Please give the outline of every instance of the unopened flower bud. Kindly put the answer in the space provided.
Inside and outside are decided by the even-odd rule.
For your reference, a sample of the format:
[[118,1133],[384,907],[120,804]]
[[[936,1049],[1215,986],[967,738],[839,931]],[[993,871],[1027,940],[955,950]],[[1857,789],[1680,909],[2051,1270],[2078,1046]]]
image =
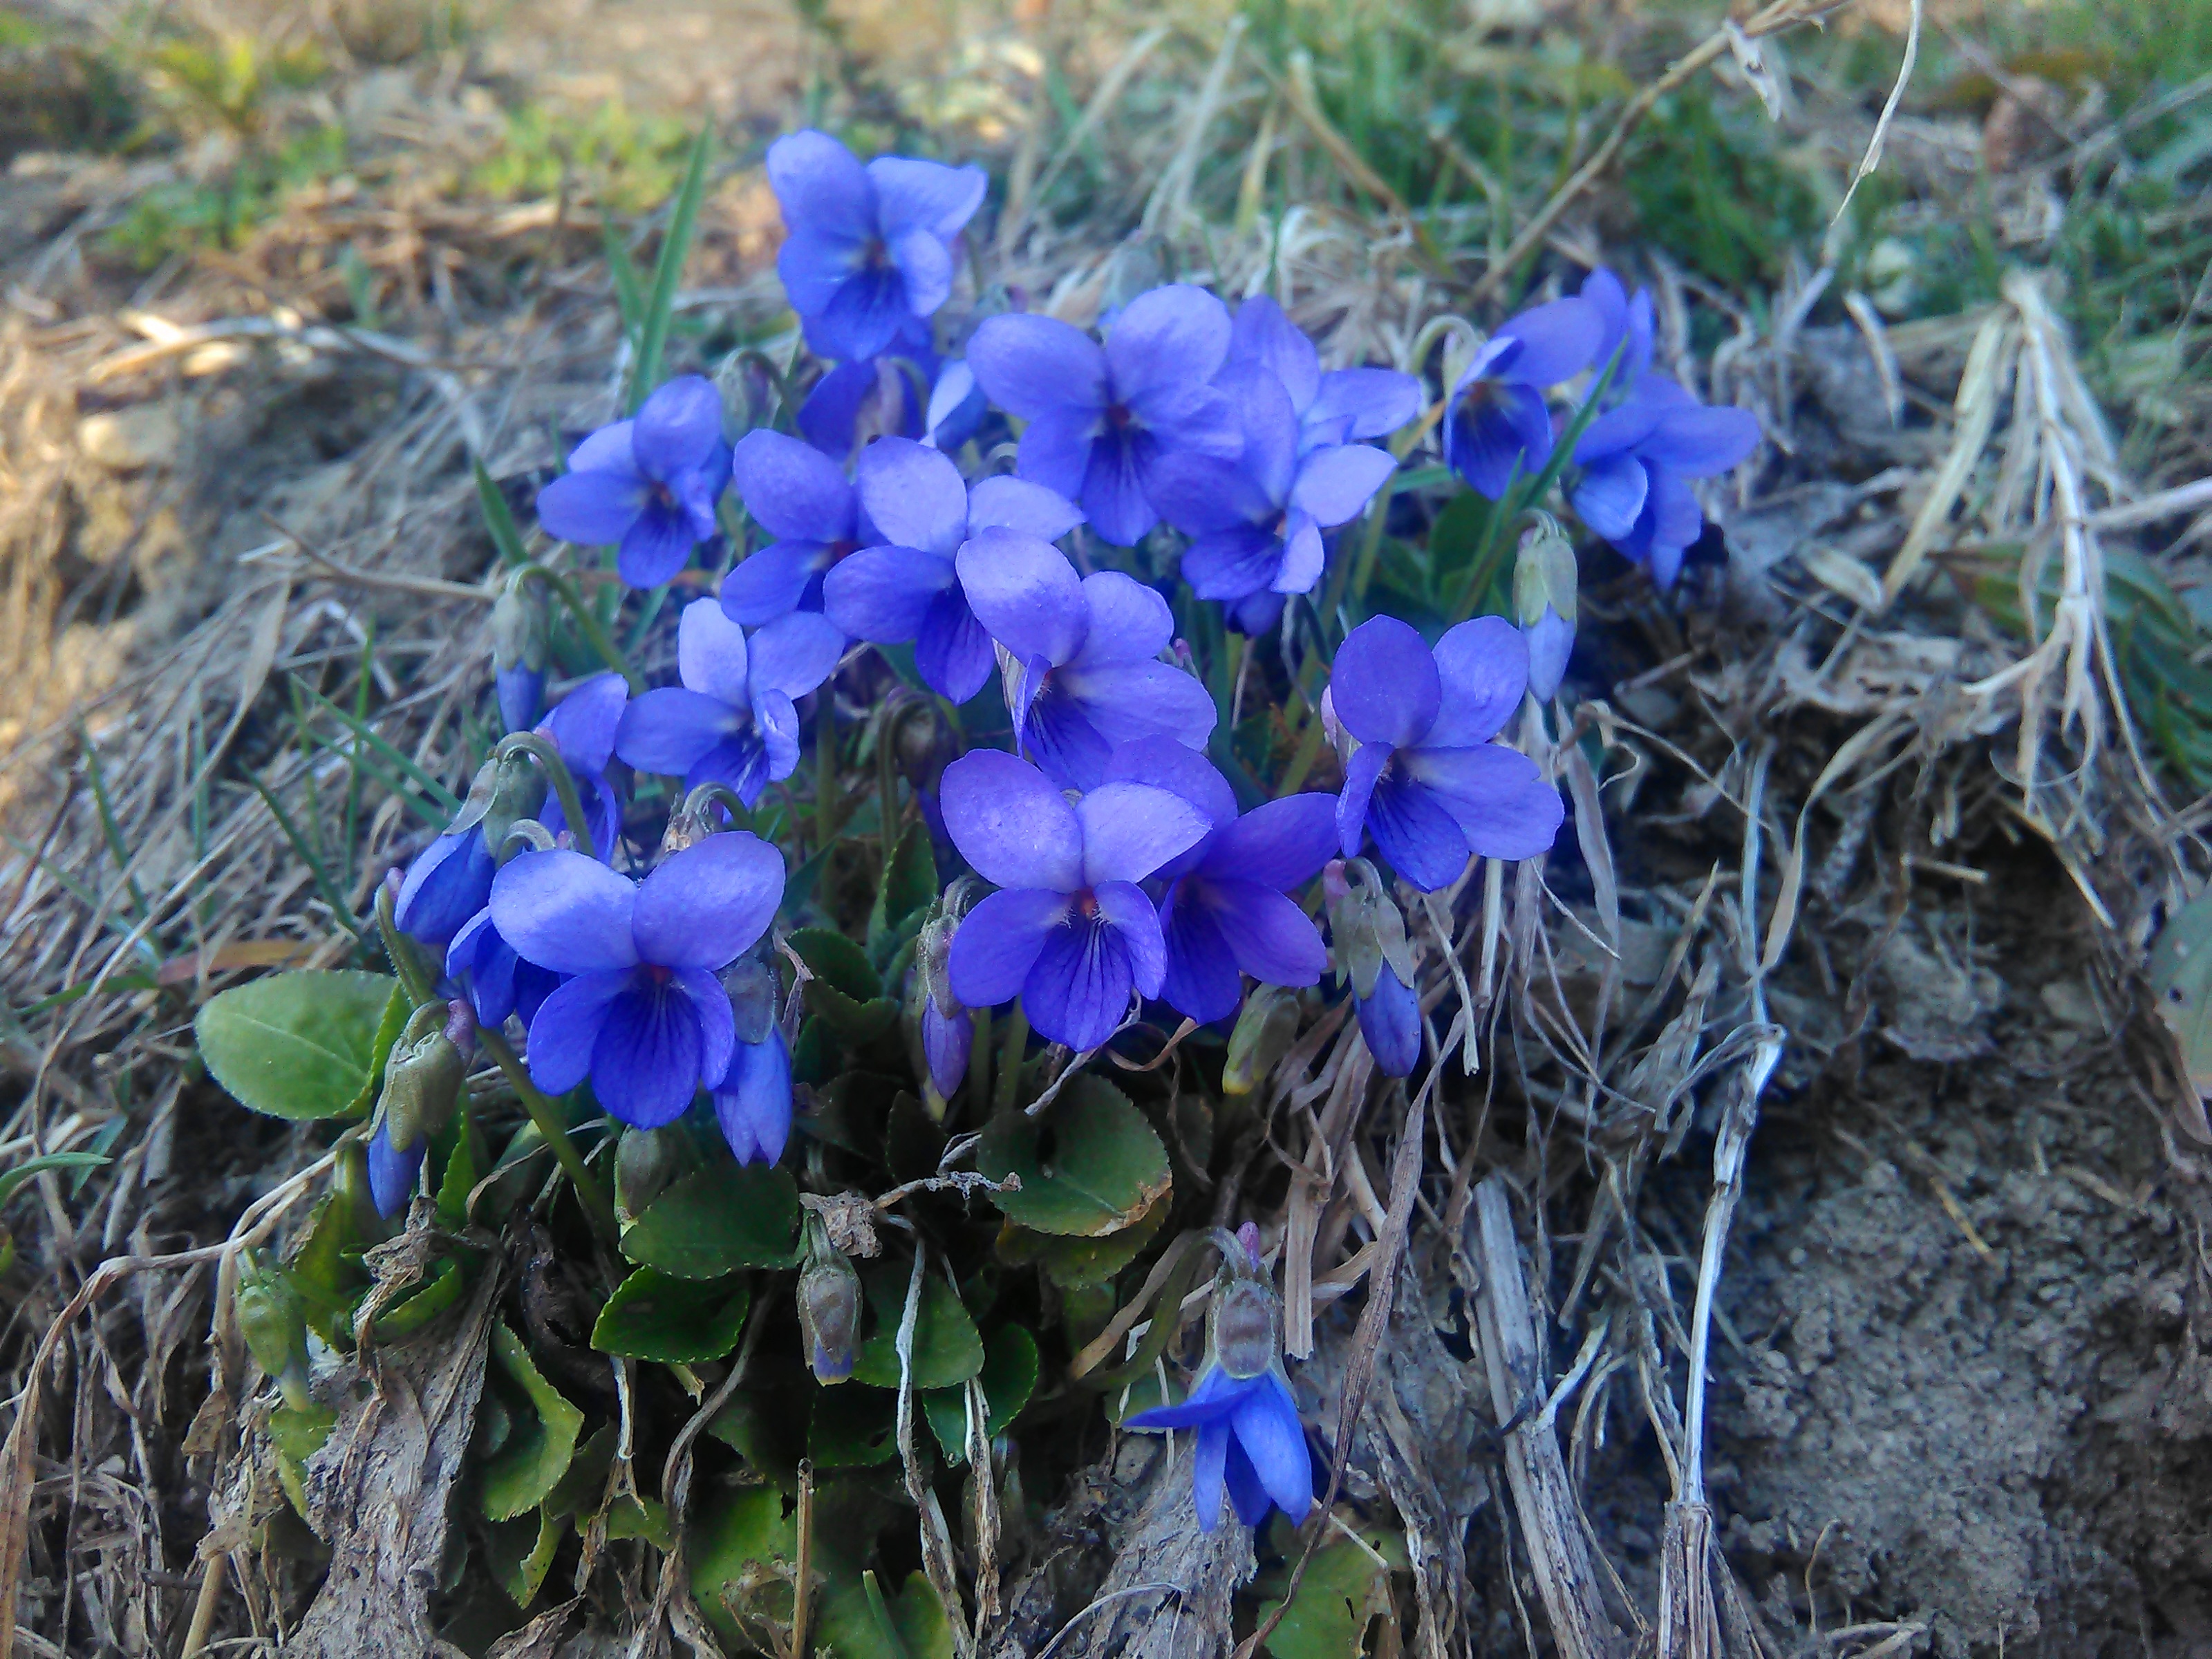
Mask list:
[[959,753],[957,739],[934,701],[915,697],[902,706],[892,724],[894,759],[900,773],[915,791],[934,791],[945,768]]
[[484,846],[497,856],[510,830],[518,821],[536,819],[546,799],[547,784],[538,765],[529,755],[520,751],[489,758],[477,772],[460,811],[448,828],[448,836],[480,825]]
[[736,1039],[738,1043],[757,1044],[764,1042],[775,1022],[779,994],[774,970],[757,956],[747,956],[722,974],[722,984],[731,1003]]
[[366,1151],[366,1176],[370,1199],[378,1216],[386,1222],[404,1209],[415,1188],[428,1152],[428,1138],[419,1139],[403,1149],[393,1145],[389,1122],[378,1124]]
[[1422,1031],[1418,996],[1385,961],[1378,971],[1372,995],[1357,1000],[1357,1014],[1363,1036],[1379,1070],[1385,1075],[1401,1078],[1409,1075],[1419,1059]]
[[451,1117],[465,1080],[467,1062],[460,1047],[447,1032],[453,1017],[447,1003],[429,1003],[416,1008],[387,1058],[383,1087],[378,1104],[379,1117],[393,1150],[403,1154],[445,1126]]
[[284,1273],[247,1253],[241,1267],[234,1308],[240,1328],[250,1352],[265,1373],[278,1382],[288,1402],[296,1409],[307,1406],[306,1329],[303,1306],[298,1292]]
[[860,1279],[848,1259],[831,1244],[819,1219],[810,1215],[806,1229],[808,1261],[799,1280],[797,1304],[809,1364],[818,1382],[832,1385],[849,1378],[855,1364],[862,1299]]
[[1371,863],[1359,860],[1332,861],[1323,871],[1323,882],[1337,969],[1362,1001],[1374,995],[1378,974],[1386,962],[1393,968],[1401,984],[1411,984],[1414,976],[1413,959],[1401,915]]
[[648,1129],[632,1126],[624,1128],[617,1146],[614,1181],[614,1203],[617,1221],[625,1227],[636,1220],[683,1172],[687,1161],[685,1132],[675,1126]]
[[1280,987],[1261,984],[1247,996],[1230,1036],[1221,1084],[1224,1094],[1233,1096],[1249,1093],[1271,1073],[1295,1040],[1298,1021],[1298,1002],[1295,992]]
[[1206,1322],[1207,1364],[1217,1366],[1231,1379],[1241,1381],[1261,1375],[1278,1363],[1280,1349],[1279,1304],[1256,1253],[1257,1231],[1249,1224],[1234,1237],[1218,1231],[1212,1234],[1222,1258]]
[[1566,667],[1577,626],[1577,568],[1571,543],[1550,514],[1539,514],[1539,524],[1522,537],[1515,570],[1514,600],[1516,617],[1528,646],[1528,690],[1540,701],[1547,701],[1556,693]]
[[915,967],[909,1000],[920,1039],[927,1079],[927,1103],[939,1117],[965,1078],[973,1042],[973,1018],[951,989],[948,963],[951,948],[959,924],[957,917],[935,910],[921,927],[915,942]]
[[544,583],[519,577],[509,580],[495,603],[490,624],[497,700],[505,729],[510,732],[533,729],[543,710],[544,690],[550,653],[549,612]]

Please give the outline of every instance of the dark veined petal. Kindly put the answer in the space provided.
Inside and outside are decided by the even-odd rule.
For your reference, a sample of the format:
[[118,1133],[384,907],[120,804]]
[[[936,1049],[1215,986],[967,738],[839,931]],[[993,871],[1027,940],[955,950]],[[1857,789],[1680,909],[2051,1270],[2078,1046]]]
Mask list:
[[1068,894],[1085,885],[1085,830],[1076,810],[1036,767],[1000,751],[976,749],[952,763],[944,773],[939,796],[948,835],[969,864],[986,879],[1005,888],[1036,888]]
[[878,532],[890,543],[950,557],[967,534],[969,492],[956,465],[940,452],[901,437],[884,437],[866,447],[856,465],[855,484],[861,504]]
[[1373,996],[1358,1002],[1356,1012],[1362,1035],[1383,1075],[1402,1078],[1409,1075],[1421,1055],[1422,1031],[1419,1003],[1415,994],[1398,979],[1395,971],[1386,961],[1379,969]]
[[1021,420],[1033,422],[1054,411],[1081,410],[1095,416],[1106,406],[1106,357],[1096,343],[1067,323],[1041,316],[1015,314],[988,318],[979,325],[968,347],[967,361],[976,380],[993,403]]
[[1346,858],[1357,856],[1364,842],[1367,817],[1372,804],[1372,795],[1382,771],[1395,751],[1388,744],[1367,744],[1354,750],[1346,766],[1345,783],[1335,802],[1334,817],[1342,854]]
[[1378,615],[1352,630],[1338,650],[1332,668],[1330,692],[1338,721],[1362,742],[1403,745],[1419,742],[1437,716],[1443,690],[1435,657],[1417,631],[1396,618]]
[[1159,994],[1165,970],[1165,950],[1160,923],[1151,900],[1133,882],[1103,881],[1093,891],[1102,918],[1116,931],[1127,954],[1136,990],[1148,998]]
[[1394,769],[1379,779],[1367,811],[1367,826],[1379,852],[1401,878],[1428,892],[1450,886],[1463,873],[1471,854],[1465,835],[1454,817],[1426,787]]
[[1294,988],[1316,985],[1328,964],[1328,956],[1313,921],[1297,903],[1270,885],[1208,872],[1193,879],[1203,882],[1207,902],[1223,939],[1241,970],[1263,983]]
[[[1152,434],[1135,428],[1110,428],[1091,441],[1077,496],[1093,529],[1110,544],[1134,546],[1159,520],[1148,493],[1145,462],[1157,444]],[[1041,483],[1058,487],[1057,480],[1028,465],[1029,434],[1024,434],[1022,472]],[[1031,432],[1046,430],[1042,422]]]
[[731,1068],[735,1044],[735,1016],[730,997],[715,973],[694,969],[679,969],[670,975],[669,988],[690,1000],[700,1029],[699,1085],[709,1088]]
[[849,538],[854,535],[855,496],[843,474],[827,455],[797,438],[765,429],[756,429],[741,439],[732,451],[732,477],[750,514],[769,532],[781,540],[831,542]]
[[750,655],[743,629],[714,600],[702,598],[686,605],[678,623],[678,660],[679,676],[684,687],[737,708],[748,702],[747,684]]
[[1270,590],[1282,568],[1285,550],[1283,542],[1271,529],[1244,523],[1227,530],[1198,536],[1183,552],[1180,574],[1199,599],[1230,600]]
[[1533,760],[1518,752],[1493,744],[1460,749],[1425,749],[1406,752],[1401,760],[1407,772],[1454,817],[1472,851],[1479,855],[1515,860],[1535,856],[1551,848],[1564,818],[1565,808],[1559,789],[1543,780]]
[[1123,931],[1099,918],[1077,915],[1070,924],[1048,933],[1022,988],[1022,1001],[1033,1029],[1051,1042],[1063,1042],[1079,1052],[1100,1047],[1112,1036],[1129,1008],[1134,981],[1133,964]]
[[1233,1509],[1242,1524],[1255,1529],[1263,1525],[1274,1505],[1243,1445],[1232,1429],[1228,1435],[1223,1480]]
[[1500,501],[1515,480],[1540,471],[1550,459],[1553,445],[1549,415],[1540,394],[1528,387],[1507,384],[1479,386],[1455,408],[1446,428],[1447,461],[1474,489],[1492,501]]
[[1076,697],[1057,672],[1042,679],[1041,693],[1028,703],[1025,714],[1017,725],[1018,744],[1056,787],[1081,793],[1097,787],[1103,781],[1105,766],[1115,744],[1093,724],[1094,706]]
[[574,851],[557,849],[522,853],[500,870],[492,884],[489,902],[495,927],[520,957],[556,972],[585,975],[626,970],[639,960],[630,926],[636,887],[629,878]]
[[1644,507],[1650,485],[1644,466],[1634,455],[1620,453],[1590,465],[1570,492],[1570,501],[1576,513],[1590,529],[1609,541],[1618,541],[1630,534]]
[[1307,791],[1267,802],[1219,828],[1209,846],[1205,864],[1209,871],[1255,882],[1285,892],[1311,879],[1336,852],[1335,796]]
[[1167,647],[1174,635],[1174,617],[1166,599],[1158,591],[1117,570],[1094,572],[1080,580],[1088,621],[1085,639],[1071,662],[1074,667],[1085,668],[1150,659]]
[[1496,733],[1519,707],[1528,678],[1527,646],[1519,631],[1502,617],[1484,616],[1454,627],[1438,641],[1434,654],[1443,696],[1438,714],[1423,741],[1423,746],[1451,747],[1482,743]]
[[663,1127],[682,1115],[702,1085],[702,1039],[695,1000],[675,986],[634,974],[627,988],[610,1001],[592,1053],[591,1078],[599,1104],[619,1121],[647,1128]]
[[631,975],[628,969],[618,972],[587,974],[571,978],[546,997],[531,1019],[527,1060],[531,1077],[538,1088],[556,1097],[578,1086],[590,1073],[592,1052],[611,1004],[629,989]]
[[781,904],[785,884],[784,860],[777,848],[745,830],[714,834],[665,859],[649,873],[636,892],[632,927],[641,959],[662,967],[719,970],[757,942]]
[[1029,423],[1021,436],[1018,449],[1018,470],[1021,478],[1074,501],[1082,498],[1091,463],[1092,451],[1101,442],[1101,417],[1096,410],[1079,406],[1050,409]]
[[987,896],[961,922],[948,954],[948,972],[954,994],[968,1007],[990,1007],[1011,1000],[1020,994],[1048,937],[1065,927],[1073,904],[1065,894],[1038,889],[1008,889]]
[[787,235],[778,252],[777,269],[793,309],[810,320],[822,316],[845,287],[866,267],[866,241],[836,231],[800,225]]
[[644,591],[671,580],[688,562],[698,538],[688,514],[655,501],[643,510],[623,533],[618,544],[617,573],[627,586]]
[[1159,994],[1172,1006],[1204,1024],[1224,1019],[1236,1012],[1243,996],[1243,977],[1209,902],[1204,883],[1187,878],[1172,884],[1162,902],[1159,913],[1166,957],[1165,970]]
[[[866,359],[894,349],[914,320],[905,276],[896,264],[862,261],[831,294],[826,305],[805,319],[807,340],[818,355],[845,360]],[[941,253],[943,245],[925,239]]]

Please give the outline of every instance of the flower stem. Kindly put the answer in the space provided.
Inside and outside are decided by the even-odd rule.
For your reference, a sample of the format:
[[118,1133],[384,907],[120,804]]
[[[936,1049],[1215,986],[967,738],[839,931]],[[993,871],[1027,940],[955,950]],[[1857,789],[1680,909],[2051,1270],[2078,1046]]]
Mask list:
[[517,732],[502,738],[494,752],[501,758],[519,751],[529,754],[544,772],[567,819],[567,826],[576,849],[587,857],[597,857],[594,840],[584,814],[574,777],[556,743],[534,732]]
[[1290,796],[1300,788],[1316,762],[1324,733],[1324,726],[1317,708],[1310,712],[1299,744],[1277,791],[1278,798]]
[[817,780],[815,812],[815,830],[817,851],[828,848],[834,840],[838,808],[838,749],[834,696],[827,684],[817,694],[816,722]]
[[591,647],[607,666],[623,676],[633,695],[641,694],[646,688],[644,679],[632,669],[597,614],[582,599],[574,586],[566,577],[538,562],[523,567],[522,574],[546,582],[560,599]]
[[1011,1112],[1018,1107],[1023,1060],[1030,1030],[1025,1009],[1018,997],[1012,1005],[1000,1060],[1000,1069],[996,1080],[996,1109],[1002,1114]]
[[379,884],[376,902],[376,922],[386,953],[412,1009],[435,1000],[432,981],[425,976],[411,941],[397,927],[392,890],[388,884]]
[[501,1034],[479,1027],[478,1042],[502,1071],[573,1186],[594,1228],[609,1241],[619,1240],[619,1229],[610,1201],[570,1137],[558,1105],[535,1085],[524,1065]]
[[980,1123],[988,1119],[992,1098],[992,1039],[993,1012],[989,1007],[970,1010],[974,1024],[971,1040],[969,1073],[966,1085],[974,1121]]

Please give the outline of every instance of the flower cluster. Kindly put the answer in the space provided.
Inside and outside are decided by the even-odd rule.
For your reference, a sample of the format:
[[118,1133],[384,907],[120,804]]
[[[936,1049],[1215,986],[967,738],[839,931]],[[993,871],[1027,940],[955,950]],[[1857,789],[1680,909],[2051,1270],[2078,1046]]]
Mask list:
[[[806,897],[844,831],[832,812],[845,724],[891,675],[908,681],[882,719],[863,708],[879,764],[884,886],[908,806],[961,867],[889,946],[920,1096],[939,1118],[961,1090],[987,1011],[1011,1006],[1012,1088],[1027,1031],[1082,1060],[1139,1020],[1225,1028],[1264,987],[1230,1052],[1241,1091],[1322,998],[1348,995],[1378,1071],[1406,1078],[1427,1042],[1421,972],[1391,887],[1455,892],[1477,860],[1540,857],[1563,823],[1559,791],[1503,731],[1540,736],[1566,670],[1576,615],[1574,549],[1542,506],[1554,481],[1584,523],[1668,586],[1703,522],[1690,483],[1736,465],[1758,438],[1743,411],[1706,408],[1651,365],[1651,304],[1605,272],[1504,324],[1431,411],[1447,464],[1504,514],[1534,513],[1504,616],[1423,630],[1369,608],[1364,575],[1347,589],[1332,532],[1369,515],[1425,428],[1423,382],[1390,368],[1322,368],[1316,344],[1264,294],[1236,306],[1189,283],[1138,294],[1093,329],[1013,309],[976,324],[956,358],[937,319],[960,284],[962,237],[986,193],[981,171],[889,155],[863,164],[832,137],[803,131],[772,146],[767,168],[787,227],[778,270],[822,373],[785,429],[730,432],[714,381],[682,374],[578,444],[537,507],[549,536],[611,549],[625,584],[659,587],[702,556],[720,582],[676,615],[673,683],[635,691],[625,670],[559,682],[543,592],[516,578],[495,621],[501,742],[458,816],[397,883],[396,926],[436,951],[453,1013],[419,1021],[379,1127],[372,1181],[387,1212],[417,1180],[427,1125],[449,1109],[471,1030],[495,1047],[519,1024],[531,1082],[550,1097],[588,1088],[599,1109],[641,1133],[708,1112],[738,1160],[775,1164],[793,1130],[794,1069],[811,1051],[773,927],[787,895],[783,829],[802,815],[801,750],[814,734]],[[1280,1355],[1279,1313],[1250,1231],[1224,1249],[1201,1373],[1185,1400],[1131,1418],[1134,1428],[1195,1427],[1198,1520],[1211,1529],[1224,1489],[1246,1523],[1312,1507],[1311,1468]],[[811,1232],[802,1310],[813,1373],[832,1382],[851,1371],[859,1292],[841,1256]],[[924,708],[967,751],[896,788],[896,711]],[[1268,721],[1236,721],[1237,662],[1307,730],[1294,767]],[[671,809],[657,854],[629,838],[653,799]],[[1280,630],[1282,681],[1257,637]]]

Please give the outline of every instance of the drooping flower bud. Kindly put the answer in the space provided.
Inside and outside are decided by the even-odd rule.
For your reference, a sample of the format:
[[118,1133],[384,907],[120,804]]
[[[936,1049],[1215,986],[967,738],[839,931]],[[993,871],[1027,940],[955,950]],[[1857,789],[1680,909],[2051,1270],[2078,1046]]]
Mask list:
[[1295,1040],[1298,1021],[1298,1003],[1296,993],[1282,987],[1260,984],[1246,998],[1231,1031],[1224,1066],[1222,1088],[1225,1095],[1237,1096],[1251,1092],[1271,1073]]
[[959,925],[957,918],[939,910],[925,921],[917,936],[910,1000],[919,1032],[926,1073],[926,1103],[933,1115],[939,1118],[964,1079],[970,1058],[974,1031],[972,1017],[951,989],[947,960]]
[[1380,1071],[1400,1078],[1409,1074],[1420,1056],[1421,1030],[1418,1000],[1413,992],[1416,974],[1401,914],[1385,891],[1378,872],[1365,859],[1332,862],[1322,872],[1337,971],[1351,982],[1363,1035]]
[[550,630],[548,605],[544,583],[518,576],[510,578],[494,604],[490,628],[497,700],[505,729],[509,732],[532,730],[543,711],[544,683],[550,655]]
[[799,1279],[797,1306],[809,1364],[817,1380],[827,1386],[849,1378],[856,1361],[862,1297],[859,1276],[846,1256],[834,1247],[820,1218],[810,1212],[806,1224],[807,1263]]
[[1528,690],[1540,701],[1547,701],[1556,694],[1568,663],[1577,625],[1577,566],[1571,544],[1555,520],[1547,514],[1539,514],[1537,526],[1523,534],[1520,541],[1514,577],[1514,602],[1516,618],[1528,646]]
[[465,1079],[467,1060],[451,1029],[455,1019],[447,1004],[432,1003],[417,1007],[389,1054],[377,1111],[393,1150],[404,1153],[449,1121]]
[[624,1127],[617,1148],[613,1200],[618,1222],[625,1228],[636,1220],[684,1170],[687,1146],[685,1131],[674,1126],[650,1129],[631,1126]]
[[1267,1279],[1257,1249],[1257,1229],[1249,1223],[1234,1236],[1219,1230],[1212,1235],[1222,1259],[1206,1318],[1206,1364],[1218,1367],[1230,1378],[1241,1381],[1257,1376],[1279,1365],[1281,1350],[1279,1301]]
[[548,791],[545,779],[536,762],[526,753],[519,751],[489,757],[474,776],[461,810],[446,832],[449,836],[475,826],[481,829],[483,847],[497,858],[511,829],[519,820],[536,820],[543,808]]
[[278,1382],[289,1406],[302,1410],[312,1403],[307,1390],[306,1329],[302,1301],[289,1278],[280,1270],[248,1250],[243,1258],[235,1302],[236,1316],[248,1348],[264,1371]]

